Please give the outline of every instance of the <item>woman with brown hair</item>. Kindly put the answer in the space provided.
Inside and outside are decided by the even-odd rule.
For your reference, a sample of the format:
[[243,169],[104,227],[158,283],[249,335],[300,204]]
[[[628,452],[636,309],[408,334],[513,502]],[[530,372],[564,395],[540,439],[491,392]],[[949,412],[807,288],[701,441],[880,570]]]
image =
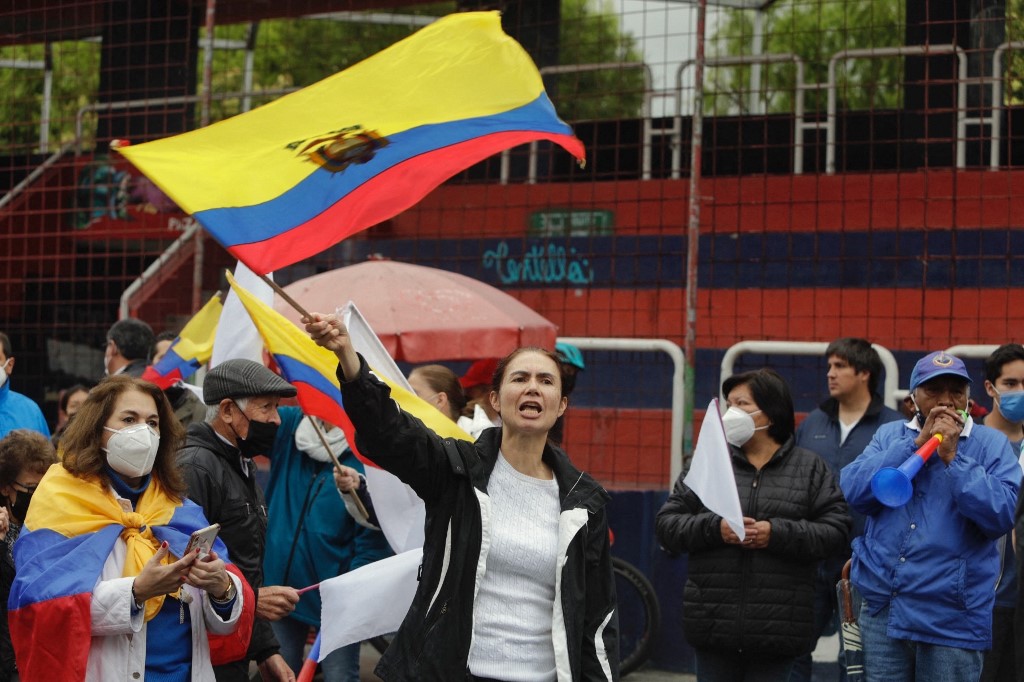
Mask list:
[[62,463],[51,466],[35,492],[16,551],[17,573],[10,601],[11,632],[20,671],[24,679],[45,679],[56,662],[76,680],[144,680],[147,673],[156,678],[212,682],[211,642],[219,656],[245,653],[241,640],[215,638],[237,632],[245,609],[251,617],[252,597],[236,569],[225,564],[226,552],[219,540],[207,556],[199,557],[199,550],[185,552],[190,533],[209,525],[198,506],[182,498],[186,487],[174,458],[183,433],[162,391],[153,384],[125,375],[109,377],[94,388],[62,438]]
[[376,379],[352,346],[345,326],[336,316],[313,314],[305,328],[316,343],[334,352],[339,360],[338,376],[345,407],[356,428],[359,450],[409,485],[424,501],[426,513],[423,559],[415,598],[396,636],[375,670],[383,680],[447,681],[451,680],[564,682],[618,680],[618,633],[606,509],[609,495],[593,478],[575,468],[564,452],[548,443],[549,430],[568,405],[558,358],[547,349],[519,348],[497,364],[488,401],[503,419],[501,428],[487,429],[475,443],[439,437],[420,421],[397,409],[386,384]]
[[457,376],[451,369],[442,365],[432,364],[419,366],[412,370],[408,378],[409,383],[418,397],[430,403],[453,421],[457,421],[467,403],[467,399]]

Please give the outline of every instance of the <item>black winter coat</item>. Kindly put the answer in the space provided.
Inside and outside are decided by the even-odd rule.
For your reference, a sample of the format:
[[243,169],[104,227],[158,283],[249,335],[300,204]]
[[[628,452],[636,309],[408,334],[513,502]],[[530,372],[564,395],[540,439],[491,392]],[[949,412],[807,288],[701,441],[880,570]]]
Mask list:
[[[360,376],[347,383],[339,371],[345,408],[356,428],[358,450],[407,483],[424,500],[426,511],[424,553],[416,595],[397,635],[374,671],[385,681],[450,682],[466,679],[482,540],[489,529],[480,508],[487,503],[487,483],[495,465],[501,438],[501,429],[487,429],[476,443],[440,438],[416,418],[396,408],[388,387],[370,374],[362,357]],[[562,450],[547,445],[542,460],[551,467],[558,484],[561,507],[559,522],[559,570],[552,633],[559,682],[618,680],[618,630],[606,508],[610,496],[589,476],[576,469]]]
[[755,550],[725,544],[721,532],[722,517],[709,510],[680,477],[656,518],[658,540],[670,551],[689,553],[688,573],[684,594],[684,632],[692,647],[723,652],[761,653],[777,656],[795,656],[808,651],[815,635],[813,627],[813,590],[818,562],[846,546],[851,524],[845,500],[827,464],[814,452],[794,446],[792,436],[758,472],[739,448],[731,447],[731,459],[743,515],[772,524],[767,548]]
[[[178,460],[188,487],[187,497],[204,509],[205,516],[212,523],[220,523],[219,538],[226,544],[231,562],[237,566],[256,593],[263,584],[263,560],[267,527],[267,508],[263,492],[252,476],[245,476],[242,471],[239,450],[220,439],[208,423],[199,423],[190,425],[187,431],[185,442],[178,454]],[[259,663],[279,651],[279,646],[268,621],[256,618],[248,655]]]

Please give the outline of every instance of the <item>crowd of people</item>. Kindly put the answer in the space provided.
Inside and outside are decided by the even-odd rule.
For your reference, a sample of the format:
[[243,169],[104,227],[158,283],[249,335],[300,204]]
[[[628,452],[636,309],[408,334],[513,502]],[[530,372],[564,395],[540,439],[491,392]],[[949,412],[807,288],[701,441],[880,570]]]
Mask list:
[[[156,336],[145,322],[126,318],[109,328],[104,356],[104,379],[64,390],[52,434],[37,405],[10,387],[15,357],[9,338],[0,332],[0,534],[6,550],[0,560],[0,586],[6,615],[0,635],[0,681],[40,679],[56,664],[84,680],[249,680],[253,667],[263,680],[294,680],[322,613],[316,584],[390,556],[359,461],[341,429],[295,407],[296,388],[258,361],[229,359],[208,371],[200,391],[180,383],[163,390],[139,377],[175,336]],[[1024,345],[1004,344],[986,360],[983,387],[993,406],[982,420],[971,398],[972,378],[960,359],[939,350],[915,362],[902,414],[886,407],[878,390],[883,364],[868,340],[842,337],[826,350],[828,398],[798,423],[788,383],[768,367],[725,378],[721,419],[743,520],[742,530],[728,523],[680,477],[656,518],[656,538],[667,551],[688,554],[681,618],[700,682],[811,680],[814,645],[837,624],[836,586],[845,567],[856,589],[866,680],[1015,680],[1024,669],[1024,613],[1018,581],[1024,514],[1015,512],[1024,463]],[[608,493],[561,450],[564,414],[584,358],[576,347],[530,348],[476,362],[461,377],[444,365],[420,365],[408,377],[415,394],[472,435],[473,441],[443,438],[393,404],[389,387],[370,372],[337,316],[313,314],[304,322],[311,339],[337,356],[341,394],[362,454],[409,485],[425,503],[423,557],[413,604],[375,671],[384,680],[618,680],[618,631],[608,523]],[[898,467],[932,441],[940,442],[913,479],[910,501],[898,506],[883,503],[876,490],[878,471]],[[319,668],[325,682],[359,681],[359,643],[331,651]],[[189,546],[191,535],[215,525],[216,538],[206,550]],[[269,471],[257,471],[258,457],[267,457]]]

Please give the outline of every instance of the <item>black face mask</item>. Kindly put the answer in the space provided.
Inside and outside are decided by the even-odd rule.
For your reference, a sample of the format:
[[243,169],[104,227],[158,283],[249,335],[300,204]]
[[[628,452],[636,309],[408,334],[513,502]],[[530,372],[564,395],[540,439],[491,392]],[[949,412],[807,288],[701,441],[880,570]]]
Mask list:
[[32,498],[32,492],[15,490],[15,498],[13,503],[8,502],[11,515],[16,522],[23,524]]
[[238,438],[238,446],[242,455],[248,459],[258,455],[269,455],[272,450],[278,428],[278,424],[250,420],[247,438]]

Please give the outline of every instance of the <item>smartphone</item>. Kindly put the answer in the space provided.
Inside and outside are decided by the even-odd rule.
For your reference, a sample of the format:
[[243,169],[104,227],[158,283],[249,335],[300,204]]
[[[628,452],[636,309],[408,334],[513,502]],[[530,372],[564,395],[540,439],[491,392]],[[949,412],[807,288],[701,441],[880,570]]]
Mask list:
[[204,558],[208,555],[212,548],[214,541],[220,529],[220,524],[213,524],[205,528],[194,531],[191,535],[185,551],[186,556],[198,547],[200,551],[199,557]]

